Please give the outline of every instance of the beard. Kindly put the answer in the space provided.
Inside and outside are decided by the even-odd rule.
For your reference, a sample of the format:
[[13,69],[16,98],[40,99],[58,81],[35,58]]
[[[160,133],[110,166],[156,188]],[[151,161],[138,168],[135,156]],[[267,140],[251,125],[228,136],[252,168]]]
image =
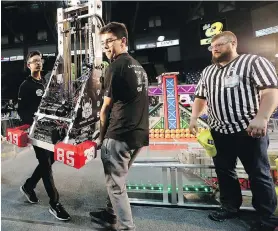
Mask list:
[[231,60],[232,56],[232,52],[230,50],[226,50],[228,51],[223,52],[217,56],[212,56],[212,59],[213,63],[217,64],[218,63],[225,62],[223,61],[229,62]]

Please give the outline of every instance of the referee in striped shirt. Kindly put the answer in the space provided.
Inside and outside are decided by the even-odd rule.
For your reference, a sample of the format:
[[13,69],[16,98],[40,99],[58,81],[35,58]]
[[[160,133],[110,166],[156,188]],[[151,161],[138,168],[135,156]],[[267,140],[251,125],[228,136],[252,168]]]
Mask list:
[[221,209],[210,214],[209,218],[216,221],[222,221],[233,218],[238,217],[240,207],[242,203],[242,198],[241,189],[235,169],[238,156],[241,161],[249,177],[253,198],[252,203],[258,214],[258,220],[250,230],[255,231],[273,231],[278,224],[278,219],[274,216],[274,212],[277,206],[277,200],[274,183],[270,173],[270,166],[267,154],[267,150],[269,143],[269,139],[267,133],[267,124],[270,117],[273,112],[278,105],[278,79],[273,66],[269,61],[262,57],[255,55],[244,54],[240,56],[237,52],[237,39],[234,33],[226,31],[213,37],[209,49],[212,53],[212,58],[213,64],[205,68],[201,74],[201,78],[197,86],[190,124],[190,129],[194,134],[197,130],[197,119],[207,104],[208,108],[208,121],[217,151],[217,155],[213,159],[219,183],[220,193]]

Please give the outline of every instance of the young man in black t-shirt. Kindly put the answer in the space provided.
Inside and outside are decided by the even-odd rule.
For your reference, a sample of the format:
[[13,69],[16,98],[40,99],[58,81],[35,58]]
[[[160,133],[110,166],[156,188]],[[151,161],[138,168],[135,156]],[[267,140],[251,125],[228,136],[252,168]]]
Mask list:
[[[52,165],[54,162],[54,153],[36,146],[33,146],[35,153],[39,163],[33,173],[31,177],[27,179],[25,183],[20,187],[20,190],[31,204],[35,204],[39,202],[39,201],[34,190],[38,182],[42,179],[44,185],[47,193],[50,199],[49,203],[50,205],[49,211],[53,216],[59,220],[65,221],[70,220],[70,216],[59,202],[59,195],[57,190],[55,186],[52,171]],[[32,125],[33,121],[34,114],[38,109],[40,103],[45,89],[45,82],[41,75],[42,66],[43,62],[41,53],[38,51],[33,51],[28,54],[27,59],[27,65],[31,72],[31,74],[20,86],[18,94],[18,113],[20,117],[23,124],[27,124]]]
[[91,217],[96,218],[111,224],[116,224],[116,217],[118,222],[118,230],[135,230],[135,226],[133,222],[131,210],[125,184],[129,168],[135,156],[143,146],[149,146],[148,99],[148,80],[146,72],[140,64],[127,53],[128,34],[125,25],[120,23],[112,22],[102,28],[100,33],[103,49],[108,59],[113,60],[106,71],[104,100],[100,115],[101,129],[99,141],[99,146],[101,146],[101,157],[103,164],[105,173],[107,190],[113,207],[108,210],[98,213],[90,212]]

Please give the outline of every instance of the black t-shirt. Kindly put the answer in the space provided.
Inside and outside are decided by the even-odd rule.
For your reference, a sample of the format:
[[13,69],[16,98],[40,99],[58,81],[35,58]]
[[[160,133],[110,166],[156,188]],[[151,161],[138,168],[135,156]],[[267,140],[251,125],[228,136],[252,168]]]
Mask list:
[[105,138],[111,138],[117,140],[126,142],[131,150],[132,149],[138,148],[149,145],[149,129],[148,106],[148,80],[146,72],[140,64],[127,53],[122,53],[109,66],[106,72],[105,81],[105,96],[112,98],[113,102],[113,106],[110,113],[108,129]]
[[18,113],[23,123],[31,125],[33,122],[33,117],[35,112],[37,111],[41,101],[43,95],[45,90],[44,86],[45,82],[43,78],[41,80],[37,80],[30,76],[20,85],[18,95]]

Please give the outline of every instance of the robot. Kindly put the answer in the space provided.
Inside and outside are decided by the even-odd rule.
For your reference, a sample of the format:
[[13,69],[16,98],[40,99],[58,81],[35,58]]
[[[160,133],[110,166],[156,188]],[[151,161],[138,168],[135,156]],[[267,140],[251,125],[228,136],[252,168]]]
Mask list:
[[80,168],[96,157],[96,144],[94,141],[97,137],[99,133],[99,113],[103,98],[102,89],[103,69],[108,65],[102,64],[102,52],[98,32],[104,24],[102,17],[102,2],[99,0],[90,0],[84,4],[79,1],[71,1],[68,8],[57,8],[58,47],[58,54],[46,88],[39,107],[35,115],[34,122],[27,133],[26,126],[9,129],[7,137],[7,140],[18,146],[22,147],[27,146],[29,142],[34,145],[54,152],[55,159],[68,165],[76,168]]

